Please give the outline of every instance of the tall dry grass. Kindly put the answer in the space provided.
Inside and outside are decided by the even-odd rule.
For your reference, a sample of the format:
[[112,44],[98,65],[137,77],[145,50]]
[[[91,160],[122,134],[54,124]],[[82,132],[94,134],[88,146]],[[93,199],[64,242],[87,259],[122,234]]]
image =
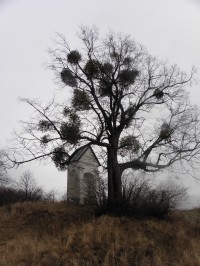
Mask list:
[[160,221],[155,219],[141,220],[104,216],[96,218],[85,209],[81,207],[57,203],[37,203],[22,203],[0,208],[0,265],[25,265],[29,266],[34,265],[54,266],[59,265],[86,265],[90,266],[99,265],[125,265],[146,266],[150,265],[155,266],[168,265],[172,266],[181,265],[200,265],[200,230],[197,230],[198,224],[195,220],[186,219],[184,213],[172,214],[165,220]]

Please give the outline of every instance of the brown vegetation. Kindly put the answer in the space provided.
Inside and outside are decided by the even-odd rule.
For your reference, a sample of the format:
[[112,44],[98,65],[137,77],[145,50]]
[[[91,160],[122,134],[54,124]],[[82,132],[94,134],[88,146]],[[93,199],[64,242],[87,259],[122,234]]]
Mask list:
[[194,213],[191,220],[191,211],[187,212],[173,212],[164,220],[149,219],[147,220],[139,220],[122,217],[115,217],[103,216],[96,218],[84,208],[80,206],[75,206],[64,203],[34,202],[34,203],[25,202],[1,207],[0,211],[0,265],[46,265],[50,266],[61,265],[131,265],[146,266],[150,265],[154,266],[167,265],[200,265],[200,229],[199,216]]

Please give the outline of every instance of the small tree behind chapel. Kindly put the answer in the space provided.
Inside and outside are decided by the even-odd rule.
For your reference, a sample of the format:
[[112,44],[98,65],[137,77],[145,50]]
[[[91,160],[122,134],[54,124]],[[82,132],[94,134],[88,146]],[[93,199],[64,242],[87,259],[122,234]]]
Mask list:
[[[193,163],[198,159],[200,151],[200,134],[199,113],[196,107],[192,106],[189,101],[186,89],[191,83],[194,73],[193,68],[189,75],[183,72],[175,65],[171,66],[149,55],[143,47],[132,40],[130,36],[126,36],[119,34],[110,33],[101,39],[98,35],[98,31],[94,28],[82,27],[79,34],[83,47],[79,50],[70,48],[64,36],[60,35],[56,47],[50,51],[52,59],[51,69],[55,71],[57,77],[71,96],[66,98],[62,104],[53,101],[45,106],[36,100],[22,99],[35,109],[35,116],[25,124],[24,131],[17,135],[20,147],[23,152],[23,158],[16,157],[12,160],[17,164],[42,158],[51,157],[58,169],[63,170],[67,168],[69,155],[75,148],[86,145],[92,145],[103,154],[108,181],[108,200],[109,206],[117,206],[120,202],[122,191],[122,175],[125,170],[130,168],[134,170],[140,169],[146,172],[157,172],[168,167],[179,161],[183,161]],[[16,156],[22,155],[16,149]]]

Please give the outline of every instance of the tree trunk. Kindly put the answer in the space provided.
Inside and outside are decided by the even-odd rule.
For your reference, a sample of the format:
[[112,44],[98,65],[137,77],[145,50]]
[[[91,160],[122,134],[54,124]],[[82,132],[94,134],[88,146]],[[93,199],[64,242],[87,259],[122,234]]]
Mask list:
[[119,205],[121,200],[122,192],[121,176],[121,172],[117,159],[117,149],[111,148],[109,146],[108,151],[108,160],[107,164],[108,170],[108,207],[112,209],[118,208]]

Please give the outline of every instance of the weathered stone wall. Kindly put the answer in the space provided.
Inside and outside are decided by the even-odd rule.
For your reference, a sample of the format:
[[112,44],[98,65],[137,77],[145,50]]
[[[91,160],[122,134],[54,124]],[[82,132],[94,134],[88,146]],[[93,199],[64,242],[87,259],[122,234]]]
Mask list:
[[79,202],[80,198],[80,179],[78,169],[75,167],[71,165],[68,169],[68,174],[67,191],[67,195],[68,199]]
[[84,178],[90,175],[91,174],[90,178],[92,175],[93,177],[94,181],[90,181],[94,183],[94,188],[95,186],[95,179],[97,178],[98,174],[98,167],[99,165],[94,155],[90,149],[88,149],[85,153],[80,159],[79,161],[73,162],[69,165],[68,170],[67,191],[67,196],[68,200],[74,200],[72,201],[83,203],[86,196],[87,180]]

